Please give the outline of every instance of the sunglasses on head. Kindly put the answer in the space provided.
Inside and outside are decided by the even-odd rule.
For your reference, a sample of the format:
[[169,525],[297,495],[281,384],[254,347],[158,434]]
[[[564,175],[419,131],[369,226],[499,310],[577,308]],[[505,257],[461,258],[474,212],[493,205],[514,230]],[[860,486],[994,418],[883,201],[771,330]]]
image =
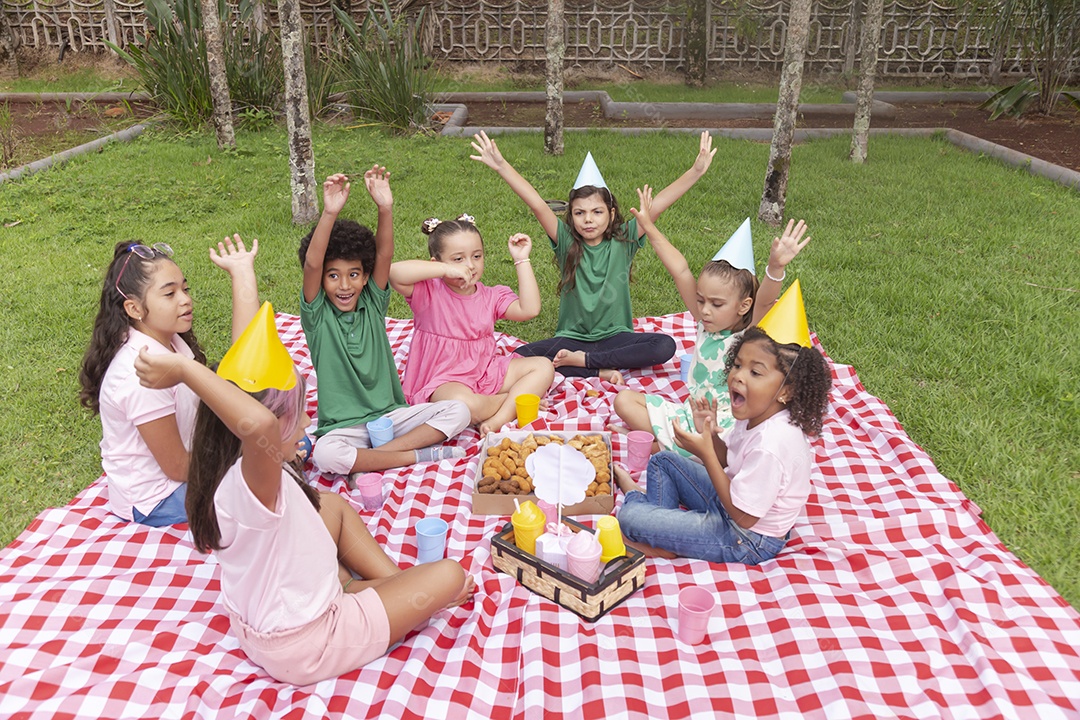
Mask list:
[[171,258],[173,255],[173,251],[171,247],[164,243],[156,243],[151,246],[147,246],[139,243],[134,243],[127,248],[127,255],[121,270],[116,279],[115,286],[119,294],[126,299],[131,299],[120,289],[119,284],[132,254],[133,253],[146,260],[151,260],[159,256]]

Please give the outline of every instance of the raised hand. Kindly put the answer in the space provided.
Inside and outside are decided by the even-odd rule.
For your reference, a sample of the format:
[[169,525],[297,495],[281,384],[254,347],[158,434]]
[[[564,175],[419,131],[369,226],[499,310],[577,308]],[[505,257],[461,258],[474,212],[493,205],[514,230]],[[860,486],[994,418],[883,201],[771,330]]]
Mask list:
[[376,205],[380,208],[391,208],[393,204],[393,199],[389,184],[390,174],[385,168],[376,164],[364,174],[365,185],[369,193]]
[[653,189],[649,186],[644,184],[644,188],[637,188],[640,209],[630,208],[630,213],[636,218],[639,229],[648,235],[655,227],[652,217]]
[[704,461],[709,457],[716,458],[716,450],[713,442],[714,424],[711,417],[706,417],[703,421],[704,425],[700,434],[683,430],[677,419],[673,421],[673,433],[675,442],[677,446],[690,452]]
[[712,148],[712,135],[707,131],[702,131],[699,143],[699,152],[693,165],[693,170],[700,174],[704,174],[710,167],[712,160],[716,153],[717,149]]
[[709,400],[706,396],[701,398],[691,398],[692,416],[696,431],[700,433],[703,432],[704,424],[707,419],[711,419],[715,426],[718,406],[716,399]]
[[495,170],[499,170],[503,164],[504,160],[494,140],[490,139],[483,130],[479,133],[474,135],[474,140],[471,144],[479,155],[470,155],[470,159],[476,160]]
[[340,173],[329,176],[323,184],[323,212],[336,216],[343,208],[349,196],[350,184],[347,175]]
[[509,237],[508,244],[509,252],[512,258],[516,261],[527,259],[531,256],[532,242],[530,237],[523,233],[517,233]]
[[224,270],[231,275],[235,275],[237,271],[252,271],[255,257],[258,251],[258,240],[253,238],[250,251],[245,248],[244,242],[239,234],[235,234],[232,238],[226,236],[223,241],[218,243],[217,249],[211,247],[209,251],[211,261],[218,267]]
[[141,384],[145,387],[156,389],[173,387],[182,381],[181,364],[187,359],[174,353],[149,354],[148,349],[145,345],[140,351],[134,363],[136,374]]
[[810,237],[802,239],[807,231],[807,227],[804,221],[800,219],[797,224],[794,220],[789,220],[782,236],[774,238],[770,252],[768,267],[781,272],[786,266],[810,241]]

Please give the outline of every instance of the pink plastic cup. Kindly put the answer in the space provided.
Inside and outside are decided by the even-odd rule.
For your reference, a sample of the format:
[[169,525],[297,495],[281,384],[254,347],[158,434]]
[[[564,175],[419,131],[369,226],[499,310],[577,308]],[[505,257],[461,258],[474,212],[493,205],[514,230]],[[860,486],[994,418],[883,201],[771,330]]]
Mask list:
[[706,637],[709,619],[715,606],[715,599],[712,593],[700,587],[692,586],[681,590],[678,597],[677,636],[682,641],[692,645],[700,644]]
[[361,496],[361,500],[366,510],[373,511],[380,509],[384,502],[384,496],[382,482],[382,475],[378,473],[368,473],[359,476],[356,481],[356,486]]
[[654,439],[652,433],[644,431],[630,431],[627,435],[628,450],[627,465],[630,473],[638,473],[646,468],[651,452]]

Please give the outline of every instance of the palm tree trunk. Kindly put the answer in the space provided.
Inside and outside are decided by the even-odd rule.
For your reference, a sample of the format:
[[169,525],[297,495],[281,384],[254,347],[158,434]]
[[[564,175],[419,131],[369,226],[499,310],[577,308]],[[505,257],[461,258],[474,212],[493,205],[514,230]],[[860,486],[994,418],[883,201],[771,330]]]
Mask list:
[[210,89],[213,105],[213,120],[219,149],[236,148],[232,117],[231,97],[225,68],[223,39],[217,0],[201,0],[202,23],[208,63]]
[[870,126],[876,70],[880,40],[883,10],[883,0],[869,0],[865,18],[862,28],[862,39],[860,51],[860,80],[857,92],[856,107],[849,158],[854,162],[860,164],[866,161],[868,150],[868,134]]
[[793,0],[788,22],[784,62],[774,123],[774,131],[758,218],[774,227],[780,225],[784,212],[793,138],[796,124],[803,69],[808,37],[812,0]]
[[285,109],[288,136],[293,223],[299,225],[309,224],[318,218],[313,151],[304,59],[304,40],[303,25],[298,0],[278,0],[285,81]]
[[544,152],[553,155],[562,155],[564,151],[563,128],[564,124],[563,101],[564,82],[565,34],[564,0],[548,0],[548,9],[546,25],[546,106],[544,144]]

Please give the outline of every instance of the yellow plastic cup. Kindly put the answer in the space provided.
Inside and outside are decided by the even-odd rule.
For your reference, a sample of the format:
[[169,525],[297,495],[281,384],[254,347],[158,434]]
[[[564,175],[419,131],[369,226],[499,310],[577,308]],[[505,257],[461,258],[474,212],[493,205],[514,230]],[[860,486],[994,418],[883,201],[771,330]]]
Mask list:
[[612,559],[626,554],[626,549],[618,519],[613,516],[604,516],[597,521],[597,538],[601,546],[601,563],[605,564]]
[[544,532],[546,519],[542,511],[531,501],[526,501],[510,516],[513,527],[515,545],[522,550],[530,554],[536,555],[536,541]]
[[515,400],[516,404],[517,419],[518,427],[521,429],[538,418],[540,397],[534,394],[524,393],[517,396]]

